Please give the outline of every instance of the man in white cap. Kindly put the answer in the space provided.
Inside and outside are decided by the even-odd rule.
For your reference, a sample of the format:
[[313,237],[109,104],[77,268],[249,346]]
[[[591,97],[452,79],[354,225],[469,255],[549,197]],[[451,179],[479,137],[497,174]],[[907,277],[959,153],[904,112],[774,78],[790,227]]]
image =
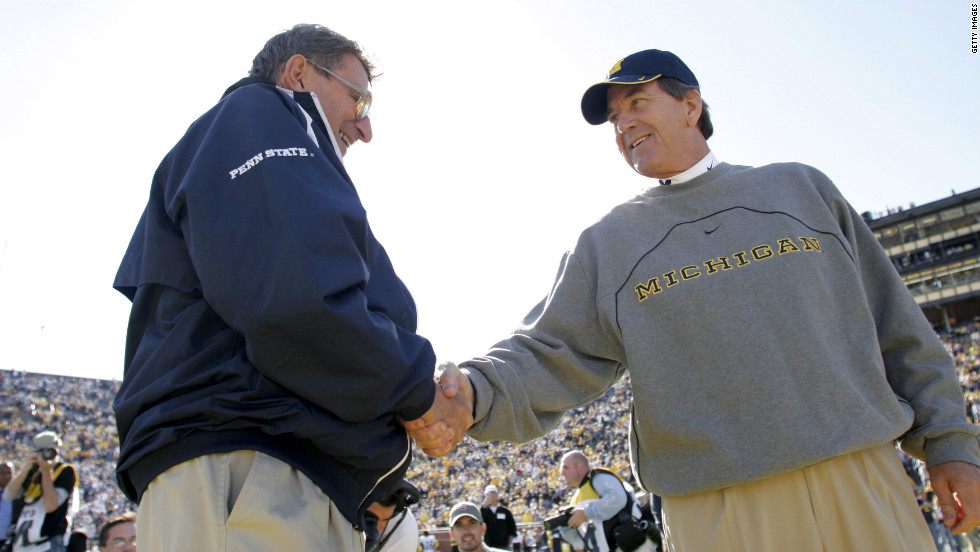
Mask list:
[[485,531],[486,527],[479,508],[471,502],[464,501],[454,505],[450,512],[450,528],[452,536],[460,552],[509,552],[509,550],[487,546],[484,542]]
[[25,469],[10,481],[4,492],[4,498],[8,500],[23,499],[23,507],[15,523],[16,528],[13,537],[13,552],[64,552],[71,521],[73,508],[72,502],[77,486],[77,477],[74,467],[60,461],[58,450],[61,446],[61,439],[54,432],[46,431],[39,434],[33,439],[31,452],[25,460]]
[[[616,61],[604,81],[589,87],[582,98],[582,115],[593,125],[609,123],[616,144],[631,169],[650,179],[650,187],[587,228],[563,259],[552,289],[514,333],[492,347],[489,354],[446,369],[440,377],[447,395],[458,393],[474,402],[472,437],[481,441],[527,442],[553,429],[565,412],[599,397],[629,372],[633,394],[629,443],[634,474],[641,487],[661,496],[669,549],[676,551],[724,551],[923,550],[935,548],[893,443],[925,462],[947,526],[961,534],[980,523],[980,429],[968,421],[952,360],[867,224],[824,173],[796,162],[753,167],[721,163],[707,145],[713,128],[695,75],[675,53],[647,49]],[[438,425],[429,429],[406,424],[422,449],[438,454],[451,447]]]
[[486,486],[484,494],[485,504],[480,510],[486,527],[485,541],[489,545],[497,548],[508,549],[517,535],[516,523],[512,514],[507,508],[499,504],[499,491],[496,485],[491,484]]

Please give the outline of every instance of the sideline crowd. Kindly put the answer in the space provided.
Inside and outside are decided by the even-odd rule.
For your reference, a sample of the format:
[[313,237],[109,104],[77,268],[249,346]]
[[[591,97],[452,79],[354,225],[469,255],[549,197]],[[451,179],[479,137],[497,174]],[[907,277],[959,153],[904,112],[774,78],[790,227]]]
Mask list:
[[[450,506],[464,499],[482,505],[485,485],[497,485],[503,503],[510,509],[519,525],[542,521],[564,502],[563,482],[556,468],[562,454],[571,449],[583,450],[596,466],[607,466],[635,485],[630,470],[628,451],[628,430],[631,393],[628,376],[601,398],[565,416],[556,430],[524,446],[497,442],[484,444],[467,438],[457,450],[445,457],[431,458],[416,449],[408,478],[422,493],[422,501],[413,508],[421,529],[445,526]],[[135,510],[137,506],[124,497],[115,483],[115,465],[118,454],[118,442],[111,404],[120,382],[4,370],[0,373],[0,461],[10,461],[18,471],[29,451],[25,448],[35,434],[52,429],[64,439],[62,455],[78,469],[81,503],[73,528],[92,537],[111,516]],[[980,424],[980,321],[940,336],[955,360],[969,420]]]
[[41,431],[50,430],[61,436],[63,443],[59,451],[65,461],[75,466],[78,475],[81,503],[74,520],[74,530],[83,532],[92,539],[103,524],[115,515],[135,510],[136,506],[124,497],[116,484],[115,467],[118,451],[118,441],[111,403],[119,385],[118,381],[92,379],[0,370],[0,460],[13,463],[15,473],[23,469],[33,437]]

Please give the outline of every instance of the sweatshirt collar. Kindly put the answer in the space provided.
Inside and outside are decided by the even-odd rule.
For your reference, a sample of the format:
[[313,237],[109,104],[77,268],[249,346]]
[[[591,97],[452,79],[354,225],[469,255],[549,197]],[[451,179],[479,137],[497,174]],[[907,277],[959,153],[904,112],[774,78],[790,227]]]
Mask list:
[[685,171],[667,179],[660,179],[658,180],[661,185],[674,185],[683,184],[709,171],[717,165],[718,161],[710,149],[706,156],[693,166]]

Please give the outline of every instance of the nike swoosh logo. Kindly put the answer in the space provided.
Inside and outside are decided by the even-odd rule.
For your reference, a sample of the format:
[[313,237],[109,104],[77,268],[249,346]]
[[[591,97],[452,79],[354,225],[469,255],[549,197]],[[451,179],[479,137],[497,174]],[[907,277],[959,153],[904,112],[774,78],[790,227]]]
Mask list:
[[709,235],[716,231],[720,226],[720,224],[711,230],[706,230],[703,232],[707,235]]

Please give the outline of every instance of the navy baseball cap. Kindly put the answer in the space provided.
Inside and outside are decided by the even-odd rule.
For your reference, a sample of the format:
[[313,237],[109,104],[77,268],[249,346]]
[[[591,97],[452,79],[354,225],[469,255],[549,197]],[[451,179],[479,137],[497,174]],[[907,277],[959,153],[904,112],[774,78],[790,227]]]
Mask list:
[[470,502],[464,501],[453,506],[450,513],[450,526],[453,526],[460,517],[469,516],[475,519],[478,523],[483,524],[482,516],[478,507],[474,504]]
[[691,70],[673,52],[651,49],[632,54],[618,61],[610,70],[605,81],[596,84],[588,88],[582,98],[581,107],[583,115],[590,124],[597,125],[607,122],[607,101],[606,94],[608,87],[614,84],[643,84],[664,77],[674,78],[689,86],[699,86],[697,79]]

